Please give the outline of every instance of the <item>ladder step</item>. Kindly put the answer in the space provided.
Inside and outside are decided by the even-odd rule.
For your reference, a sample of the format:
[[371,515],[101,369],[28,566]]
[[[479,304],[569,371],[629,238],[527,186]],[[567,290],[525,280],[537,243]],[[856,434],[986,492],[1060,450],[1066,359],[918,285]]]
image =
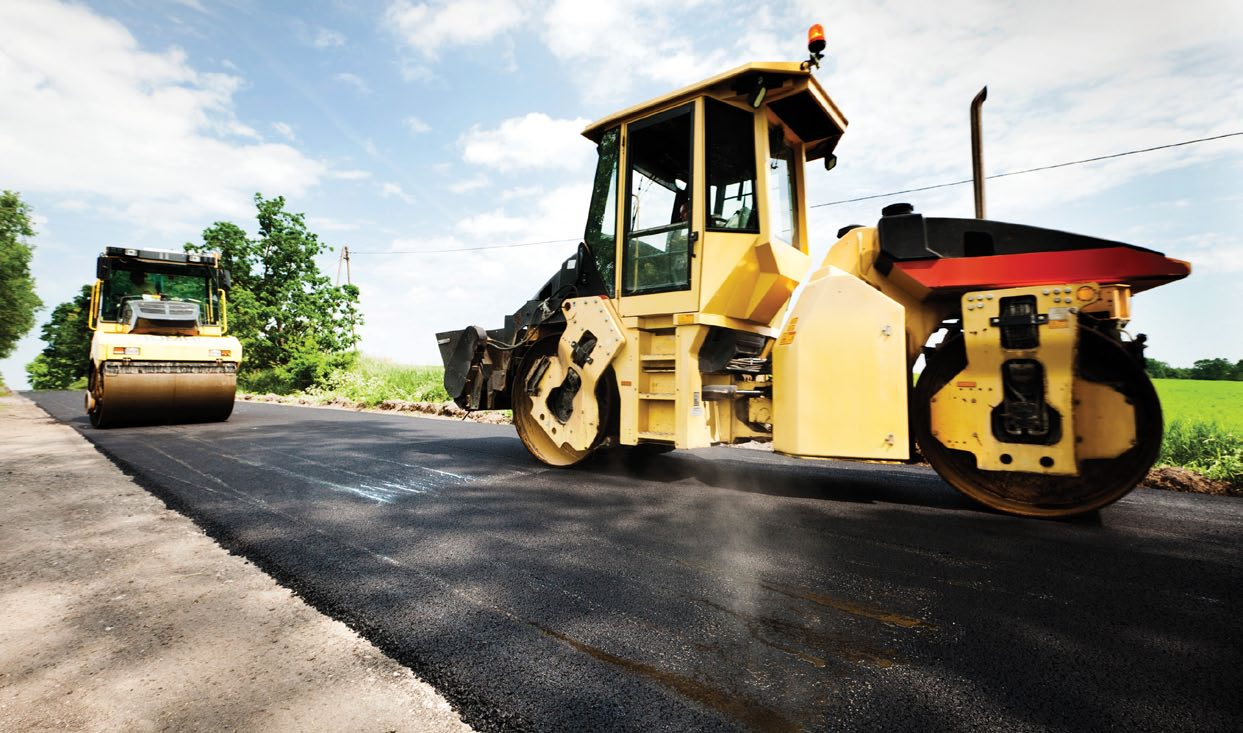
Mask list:
[[676,438],[673,432],[638,432],[638,439],[667,441],[671,442]]
[[646,400],[661,400],[672,401],[676,400],[676,395],[673,393],[640,393],[638,398]]
[[671,361],[675,358],[673,354],[646,354],[641,356],[641,361]]

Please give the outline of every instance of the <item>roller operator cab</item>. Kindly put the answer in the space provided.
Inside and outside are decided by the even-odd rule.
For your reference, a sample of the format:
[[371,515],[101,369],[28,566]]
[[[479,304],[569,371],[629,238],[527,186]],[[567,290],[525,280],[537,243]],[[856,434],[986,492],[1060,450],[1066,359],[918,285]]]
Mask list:
[[[494,330],[472,327],[438,334],[448,393],[466,410],[511,408],[517,432],[534,457],[553,466],[576,464],[601,447],[645,445],[692,448],[754,440],[772,441],[775,451],[796,457],[911,461],[923,456],[950,484],[988,506],[1022,515],[1061,516],[1097,509],[1131,491],[1155,460],[1162,433],[1160,405],[1142,366],[1143,341],[1123,338],[1132,294],[1188,275],[1189,265],[1132,245],[985,219],[925,218],[903,203],[886,208],[875,227],[846,227],[814,270],[808,252],[806,174],[835,164],[834,149],[848,122],[804,63],[752,63],[602,119],[583,131],[600,152],[583,243],[539,292]],[[913,389],[913,370],[921,353],[927,360]]]
[[88,325],[93,331],[86,406],[92,425],[103,428],[122,424],[215,421],[226,420],[232,412],[242,351],[240,341],[227,334],[227,297],[230,281],[229,272],[220,268],[218,255],[109,247],[97,259],[97,279],[93,287]]

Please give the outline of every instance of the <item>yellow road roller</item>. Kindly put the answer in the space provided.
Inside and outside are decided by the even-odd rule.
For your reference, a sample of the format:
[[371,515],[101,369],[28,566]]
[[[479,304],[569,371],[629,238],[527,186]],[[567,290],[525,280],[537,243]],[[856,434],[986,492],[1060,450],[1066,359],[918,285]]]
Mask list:
[[97,278],[93,286],[88,324],[93,331],[86,408],[91,424],[99,429],[123,424],[225,421],[232,413],[242,349],[239,340],[227,334],[227,293],[231,274],[219,266],[219,255],[109,247],[97,259]]
[[924,459],[952,486],[991,508],[1020,515],[1054,517],[1095,510],[1125,495],[1142,480],[1158,455],[1162,434],[1161,405],[1143,366],[1144,338],[1127,336],[1133,294],[1189,275],[1189,265],[1140,246],[983,218],[982,188],[977,185],[977,218],[925,217],[906,204],[887,205],[874,226],[843,226],[820,266],[812,268],[807,220],[807,162],[831,169],[848,121],[812,73],[819,56],[814,37],[809,61],[748,64],[598,120],[582,133],[597,145],[598,160],[583,242],[539,292],[494,330],[472,327],[437,334],[449,394],[465,409],[511,409],[518,435],[535,458],[554,467],[577,464],[602,447],[649,445],[658,450],[769,440],[777,453],[803,458],[909,462]]

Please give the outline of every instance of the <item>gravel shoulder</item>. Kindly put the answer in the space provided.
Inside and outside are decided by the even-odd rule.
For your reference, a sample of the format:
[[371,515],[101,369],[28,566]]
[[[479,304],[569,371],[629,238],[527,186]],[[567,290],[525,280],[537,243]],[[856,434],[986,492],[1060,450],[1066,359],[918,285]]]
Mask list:
[[436,691],[340,623],[317,612],[244,559],[225,552],[189,520],[171,510],[134,483],[71,428],[58,424],[25,397],[0,396],[0,662],[0,730],[47,731],[263,730],[406,731],[445,733],[470,730]]

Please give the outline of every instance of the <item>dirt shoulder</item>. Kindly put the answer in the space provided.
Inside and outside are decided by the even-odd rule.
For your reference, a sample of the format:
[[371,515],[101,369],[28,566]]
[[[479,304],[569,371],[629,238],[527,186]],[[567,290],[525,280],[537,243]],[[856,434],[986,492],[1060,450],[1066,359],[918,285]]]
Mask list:
[[51,731],[263,730],[268,731],[470,731],[436,691],[341,624],[317,612],[245,560],[225,552],[192,523],[138,487],[72,429],[58,424],[25,398],[0,396],[0,724],[0,730]]

